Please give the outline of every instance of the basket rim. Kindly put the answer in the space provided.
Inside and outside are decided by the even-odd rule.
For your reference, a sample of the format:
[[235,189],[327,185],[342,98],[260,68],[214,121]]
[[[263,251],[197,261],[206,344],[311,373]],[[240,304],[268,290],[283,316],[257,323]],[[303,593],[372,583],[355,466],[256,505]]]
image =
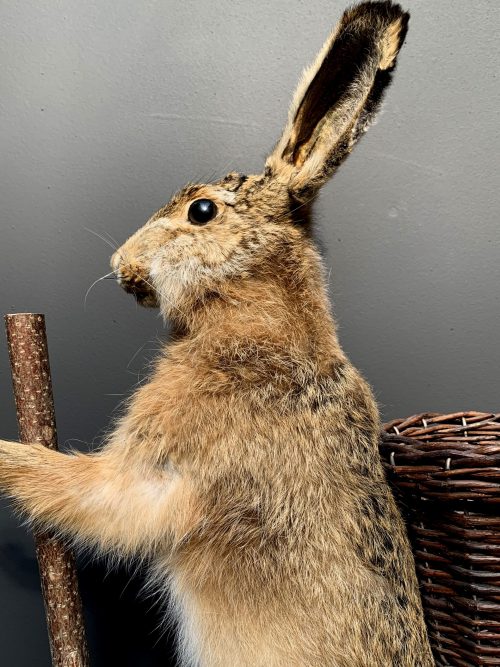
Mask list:
[[387,475],[404,495],[418,495],[422,498],[432,498],[439,501],[481,501],[495,504],[500,503],[500,413],[468,411],[443,414],[434,412],[419,413],[403,419],[394,419],[383,426],[379,448]]
[[383,430],[388,433],[392,428],[395,434],[399,434],[403,431],[416,424],[421,421],[424,428],[416,428],[417,432],[421,435],[426,435],[427,433],[438,432],[442,429],[443,424],[454,419],[462,419],[462,425],[448,425],[447,432],[452,433],[464,432],[469,430],[498,422],[499,430],[500,428],[500,413],[471,411],[463,411],[459,412],[449,413],[428,412],[418,413],[405,418],[396,418],[388,422],[383,425]]

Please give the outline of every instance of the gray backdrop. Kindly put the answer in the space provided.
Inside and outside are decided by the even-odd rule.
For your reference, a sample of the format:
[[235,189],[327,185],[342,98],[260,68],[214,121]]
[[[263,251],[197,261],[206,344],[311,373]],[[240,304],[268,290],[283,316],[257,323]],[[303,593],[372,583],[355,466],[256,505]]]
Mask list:
[[[84,295],[91,282],[108,271],[108,235],[120,243],[187,181],[221,175],[230,169],[257,172],[284,124],[287,106],[302,67],[312,59],[344,6],[344,0],[164,1],[59,0],[55,2],[3,0],[0,17],[2,145],[1,175],[0,312],[33,311],[46,313],[61,444],[89,443],[100,438],[124,396],[140,381],[165,332],[155,312],[141,309],[111,281],[100,282],[89,294],[84,308]],[[379,120],[323,194],[317,208],[318,233],[331,271],[330,287],[344,347],[373,384],[385,418],[429,410],[498,410],[500,255],[496,209],[498,197],[498,51],[496,42],[500,5],[495,1],[405,0],[412,15],[407,43],[400,57],[399,68]],[[95,665],[156,665],[169,640],[155,632],[157,618],[148,601],[134,602],[139,582],[121,570],[106,576],[102,562],[82,566],[82,579]],[[0,514],[0,662],[13,667],[47,666],[49,659],[31,540],[7,507]],[[0,338],[1,437],[17,437],[5,344]]]

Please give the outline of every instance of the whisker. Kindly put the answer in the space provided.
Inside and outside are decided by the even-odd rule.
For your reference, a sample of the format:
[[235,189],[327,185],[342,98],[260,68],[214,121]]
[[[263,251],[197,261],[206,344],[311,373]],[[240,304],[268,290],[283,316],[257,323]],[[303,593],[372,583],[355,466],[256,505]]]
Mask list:
[[92,288],[99,282],[105,279],[109,279],[114,276],[114,271],[111,271],[111,272],[104,275],[95,280],[86,291],[84,299],[84,311],[86,310],[86,306],[87,298]]
[[87,227],[84,227],[85,230],[104,241],[108,246],[112,248],[113,252],[117,250],[117,244],[113,245],[109,240],[99,233],[98,232]]
[[139,347],[135,352],[127,364],[126,368],[127,372],[130,368],[130,367],[134,360],[137,356],[144,348],[147,345],[149,341],[147,341]]
[[109,232],[105,231],[102,233],[106,234],[106,235],[114,245],[116,249],[118,246],[118,242],[113,238]]

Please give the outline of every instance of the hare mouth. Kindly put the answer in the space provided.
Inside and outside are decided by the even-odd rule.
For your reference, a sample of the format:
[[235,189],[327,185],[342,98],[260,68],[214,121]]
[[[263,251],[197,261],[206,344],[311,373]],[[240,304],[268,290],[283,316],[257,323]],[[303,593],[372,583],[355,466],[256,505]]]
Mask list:
[[139,289],[129,289],[125,288],[125,291],[132,294],[138,304],[144,307],[158,307],[158,302],[156,296],[153,291],[149,290],[148,291]]
[[124,290],[126,292],[133,295],[139,305],[146,307],[158,307],[158,302],[155,291],[149,281],[135,275],[133,278],[126,278],[118,274],[117,278],[120,285]]

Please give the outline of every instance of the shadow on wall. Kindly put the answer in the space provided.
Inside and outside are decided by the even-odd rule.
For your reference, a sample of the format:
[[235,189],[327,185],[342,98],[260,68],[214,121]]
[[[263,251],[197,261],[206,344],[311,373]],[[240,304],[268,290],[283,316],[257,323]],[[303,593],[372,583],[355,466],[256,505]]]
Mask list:
[[[85,621],[91,657],[91,667],[109,667],[115,665],[122,667],[175,667],[175,645],[173,630],[159,628],[160,616],[155,603],[141,592],[143,578],[122,567],[111,570],[104,561],[97,560],[90,563],[78,562],[80,586],[85,609]],[[0,567],[4,574],[15,585],[41,594],[37,563],[32,549],[24,544],[8,542],[0,546]]]
[[96,561],[92,563],[79,563],[79,579],[85,611],[86,626],[91,656],[91,667],[109,667],[116,665],[123,667],[176,667],[174,634],[172,630],[166,630],[159,627],[160,616],[154,601],[141,593],[142,577],[133,575],[132,571],[119,567],[110,572],[106,562]]
[[14,542],[6,542],[0,545],[0,568],[4,574],[14,585],[33,591],[40,591],[40,582],[38,572],[37,562],[33,555],[32,550],[29,550],[25,544]]

